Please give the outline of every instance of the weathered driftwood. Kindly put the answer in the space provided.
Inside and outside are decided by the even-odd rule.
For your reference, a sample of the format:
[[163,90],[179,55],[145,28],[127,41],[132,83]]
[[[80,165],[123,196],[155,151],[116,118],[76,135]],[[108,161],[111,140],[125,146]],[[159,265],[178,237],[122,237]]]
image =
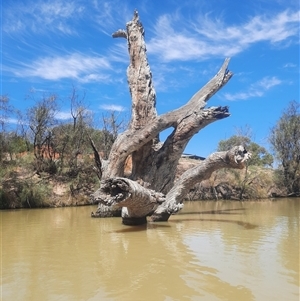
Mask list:
[[[102,181],[101,187],[94,196],[95,200],[104,205],[111,206],[115,209],[123,207],[122,214],[123,222],[126,218],[128,223],[134,224],[137,223],[146,222],[146,216],[155,210],[161,203],[165,201],[165,195],[150,189],[148,189],[142,186],[137,182],[129,179],[115,177],[117,178],[112,178]],[[92,214],[95,218],[99,212],[97,212]],[[102,215],[102,209],[100,213]]]
[[[128,224],[146,222],[146,215],[152,215],[152,220],[166,220],[171,213],[175,213],[182,207],[181,203],[184,195],[193,184],[204,179],[214,170],[225,167],[241,168],[248,155],[245,150],[242,160],[239,159],[241,149],[235,148],[228,152],[212,154],[209,158],[199,164],[196,170],[185,173],[185,178],[181,178],[181,184],[174,184],[178,162],[189,140],[200,130],[211,123],[229,116],[228,107],[206,107],[207,101],[229,81],[233,74],[228,69],[229,59],[225,60],[218,73],[183,106],[173,111],[157,116],[156,107],[156,95],[152,80],[152,76],[147,58],[143,27],[139,20],[138,13],[135,12],[132,21],[128,22],[126,30],[118,30],[113,36],[127,39],[130,62],[127,72],[128,83],[132,101],[132,111],[130,125],[124,133],[120,134],[113,145],[107,161],[102,163],[102,187],[93,196],[94,200],[101,199],[98,209],[92,216],[96,217],[107,216],[109,210],[107,206],[115,205],[110,210],[114,211],[116,207],[123,207],[122,212],[123,222]],[[116,185],[115,181],[125,184],[130,194],[130,198],[126,192],[122,201],[117,201],[114,189],[108,187],[112,185]],[[124,178],[124,167],[128,156],[132,156],[132,168],[130,180]],[[159,141],[159,133],[168,128],[173,128],[172,132],[163,143]],[[159,195],[159,201],[153,203],[153,195]],[[161,194],[165,195],[162,202]]]
[[164,221],[168,220],[169,216],[179,211],[183,206],[182,202],[184,198],[192,187],[194,187],[196,183],[200,182],[209,178],[213,171],[223,168],[231,168],[240,169],[244,168],[246,161],[252,156],[246,150],[243,146],[237,146],[226,152],[218,152],[211,154],[208,158],[203,161],[197,166],[188,170],[184,173],[181,176],[175,183],[171,190],[167,193],[166,197],[166,201],[161,204],[155,211],[152,215],[151,218],[152,221]]
[[[183,173],[175,183],[170,191],[165,195],[146,188],[134,181],[124,178],[113,178],[102,181],[101,188],[95,193],[94,197],[99,203],[116,208],[127,208],[122,211],[123,222],[132,224],[137,217],[139,222],[146,221],[146,216],[151,215],[151,221],[164,221],[168,220],[169,216],[178,212],[183,206],[182,201],[191,188],[197,183],[209,178],[213,171],[222,168],[231,168],[240,169],[244,168],[246,161],[252,156],[241,146],[237,146],[226,152],[218,152],[214,153],[195,167],[190,169]],[[92,215],[101,217],[102,209]]]

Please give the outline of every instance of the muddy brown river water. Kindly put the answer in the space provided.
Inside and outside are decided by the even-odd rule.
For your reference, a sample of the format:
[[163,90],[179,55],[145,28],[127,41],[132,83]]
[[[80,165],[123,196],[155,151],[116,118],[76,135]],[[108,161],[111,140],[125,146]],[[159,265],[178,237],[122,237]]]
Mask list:
[[66,208],[1,211],[1,296],[3,301],[87,300],[92,301],[100,300],[129,301],[152,300],[150,301],[196,300],[293,301],[299,301],[299,198],[257,202],[187,202],[180,214],[172,216],[167,223],[149,223],[143,226],[133,227],[121,225],[121,218],[97,219],[90,218],[90,212],[95,210],[95,206]]

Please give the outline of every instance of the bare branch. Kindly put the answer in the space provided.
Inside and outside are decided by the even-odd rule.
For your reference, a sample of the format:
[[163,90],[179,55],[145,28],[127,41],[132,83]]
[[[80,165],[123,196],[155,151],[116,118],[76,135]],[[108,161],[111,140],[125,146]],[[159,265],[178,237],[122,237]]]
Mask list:
[[236,146],[228,151],[222,152],[217,152],[212,154],[198,165],[182,174],[180,178],[176,182],[170,191],[166,194],[166,200],[154,213],[151,218],[154,221],[167,220],[170,214],[173,214],[179,211],[183,206],[182,204],[184,197],[193,186],[197,183],[207,179],[210,177],[213,171],[223,168],[243,169],[247,160],[251,158],[251,153],[248,153],[246,149],[242,146]]
[[100,181],[102,177],[102,165],[100,157],[96,147],[93,140],[92,139],[91,137],[87,132],[89,140],[94,154],[94,158],[96,165],[95,172]]
[[127,39],[127,34],[125,30],[120,29],[118,30],[112,34],[112,37],[115,38],[121,38],[119,37]]

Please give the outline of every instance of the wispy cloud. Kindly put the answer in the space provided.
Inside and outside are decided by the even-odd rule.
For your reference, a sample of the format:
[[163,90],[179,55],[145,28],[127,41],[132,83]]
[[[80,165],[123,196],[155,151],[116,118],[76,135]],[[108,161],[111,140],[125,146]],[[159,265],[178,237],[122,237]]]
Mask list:
[[[293,12],[287,10],[272,16],[255,16],[246,22],[238,25],[230,26],[226,25],[221,19],[211,19],[209,14],[199,17],[197,22],[193,21],[189,22],[181,19],[179,21],[177,16],[173,19],[171,15],[164,15],[159,18],[155,26],[155,37],[150,40],[147,47],[149,52],[159,56],[163,61],[204,59],[215,56],[232,56],[243,51],[252,45],[252,44],[265,41],[275,44],[285,41],[290,38],[295,37],[299,34],[299,11]],[[179,27],[179,31],[174,29]]]
[[225,93],[223,96],[226,100],[230,101],[245,100],[251,98],[258,97],[262,97],[265,93],[265,92],[273,87],[278,85],[282,83],[282,81],[276,77],[272,76],[274,77],[265,77],[259,81],[254,83],[251,85],[249,87],[246,91],[242,92],[233,93],[233,94],[229,93]]
[[108,1],[98,0],[93,0],[93,7],[96,12],[95,17],[94,15],[94,20],[103,32],[110,35],[120,27],[120,25],[125,27],[125,25],[132,17],[132,11],[128,8],[128,4],[126,1],[112,0]]
[[107,111],[111,111],[122,112],[126,110],[127,109],[123,107],[123,106],[111,104],[102,104],[104,105],[100,105],[100,109],[107,110]]
[[[153,29],[147,28],[150,38],[147,42],[148,53],[153,55],[160,60],[155,62],[160,65],[158,69],[162,69],[162,63],[167,63],[171,61],[179,61],[202,60],[215,57],[233,56],[243,51],[255,43],[264,41],[276,44],[296,37],[299,32],[299,11],[294,12],[287,10],[276,15],[268,16],[259,15],[251,18],[240,24],[228,25],[220,19],[213,19],[210,14],[189,20],[183,17],[178,13],[174,15],[160,15]],[[78,0],[65,1],[61,0],[53,0],[39,1],[27,0],[25,5],[20,1],[10,5],[6,4],[3,23],[3,31],[11,33],[30,32],[35,34],[50,31],[49,36],[54,33],[73,34],[83,26],[75,26],[81,23],[83,17],[88,17],[89,26],[97,25],[97,29],[110,35],[115,30],[125,25],[132,17],[132,12],[128,3],[117,0],[106,1],[94,0],[88,3]],[[81,83],[118,81],[120,77],[111,76],[118,74],[120,64],[128,62],[127,46],[125,42],[120,43],[116,42],[113,46],[106,50],[106,57],[89,53],[77,52],[65,55],[58,55],[50,52],[59,44],[50,46],[45,50],[45,42],[39,41],[47,55],[42,57],[36,58],[32,61],[23,57],[17,61],[11,62],[10,66],[4,66],[2,71],[7,71],[17,77],[34,77],[53,81],[64,79],[76,80]],[[158,87],[164,88],[165,74],[156,72],[155,82]],[[31,43],[32,53],[40,44]],[[23,37],[20,48],[28,41]],[[58,51],[65,52],[65,49],[57,49]]]
[[10,34],[24,32],[42,33],[46,31],[52,31],[58,33],[71,34],[75,33],[71,25],[70,27],[69,21],[72,20],[72,22],[80,17],[84,11],[84,7],[75,1],[53,0],[55,1],[26,1],[26,3],[18,2],[5,6],[3,16],[3,31]]
[[88,54],[75,53],[63,56],[45,57],[41,58],[29,63],[22,63],[18,66],[10,67],[5,67],[4,70],[12,73],[18,77],[37,77],[48,80],[58,80],[66,78],[76,79],[80,82],[90,82],[109,81],[109,75],[103,71],[111,69],[110,62],[106,58],[94,55],[95,56],[89,56]]
[[13,124],[17,125],[20,124],[20,120],[19,120],[15,118],[4,118],[3,121],[8,124]]
[[282,67],[285,68],[295,68],[298,66],[295,64],[291,63],[287,63]]
[[299,12],[292,12],[286,10],[276,15],[268,17],[263,15],[255,16],[246,23],[234,26],[227,26],[220,20],[210,20],[207,15],[199,20],[201,23],[201,27],[197,27],[197,23],[195,26],[195,30],[200,34],[208,38],[213,41],[234,41],[244,48],[250,44],[262,41],[267,41],[274,43],[282,41],[299,33]]
[[56,113],[55,116],[58,120],[68,120],[72,118],[71,114],[69,113],[71,112],[60,111]]

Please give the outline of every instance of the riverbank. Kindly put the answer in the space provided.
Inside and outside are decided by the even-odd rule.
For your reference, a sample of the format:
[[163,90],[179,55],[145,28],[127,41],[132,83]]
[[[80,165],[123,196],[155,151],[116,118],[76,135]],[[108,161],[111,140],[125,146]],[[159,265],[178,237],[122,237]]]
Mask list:
[[[7,167],[1,174],[0,199],[0,209],[34,208],[49,207],[59,207],[93,205],[90,195],[99,187],[100,183],[94,172],[91,164],[80,168],[76,175],[50,175],[46,173],[37,174],[32,171],[30,163],[24,164],[24,157],[22,162],[16,162]],[[192,201],[199,200],[240,200],[255,199],[259,200],[287,196],[284,189],[277,187],[274,182],[274,170],[269,168],[264,168],[256,166],[252,166],[247,169],[241,170],[224,169],[213,173],[209,179],[195,185],[186,196],[186,200]],[[177,177],[181,175],[186,170],[199,164],[199,160],[188,158],[182,158],[178,167]]]
[[80,166],[77,173],[71,175],[66,172],[59,174],[51,174],[42,172],[38,174],[32,169],[32,158],[28,155],[13,161],[9,161],[0,172],[1,179],[0,192],[0,209],[34,208],[53,207],[62,207],[88,205],[92,204],[89,196],[99,187],[99,181],[93,171],[93,164],[88,164]]

